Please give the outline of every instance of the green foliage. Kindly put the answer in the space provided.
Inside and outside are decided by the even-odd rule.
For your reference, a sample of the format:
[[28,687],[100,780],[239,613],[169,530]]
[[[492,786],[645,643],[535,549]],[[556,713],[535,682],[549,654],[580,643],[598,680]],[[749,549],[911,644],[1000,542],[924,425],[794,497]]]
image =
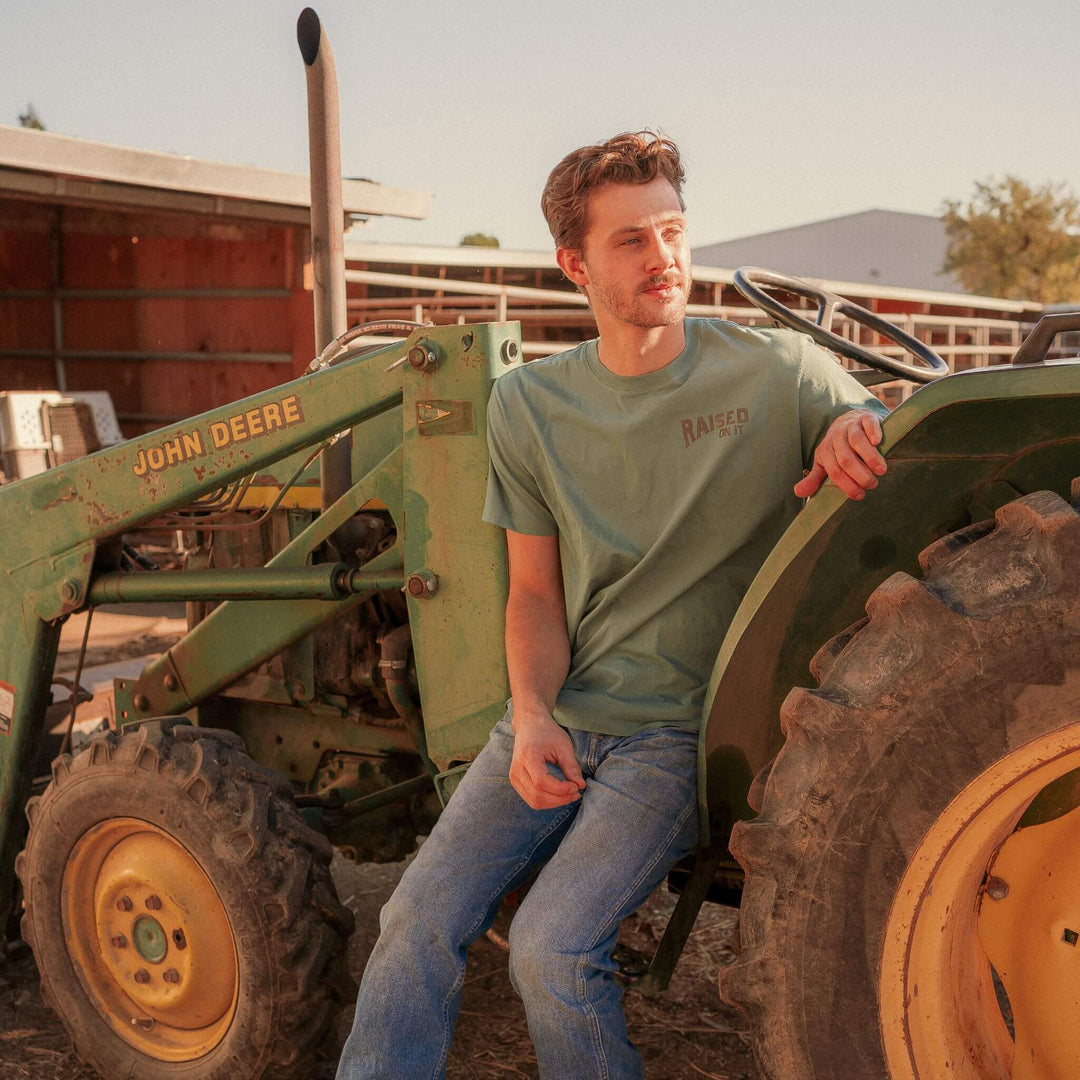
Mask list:
[[967,291],[978,294],[1051,303],[1080,300],[1080,201],[1061,185],[1047,184],[1037,188],[1014,176],[1007,176],[1001,181],[976,182],[975,191],[965,206],[959,201],[946,201],[942,219],[949,239],[943,271],[957,276]]
[[480,232],[475,232],[464,236],[460,242],[460,246],[476,246],[492,248],[500,248],[500,243],[497,237]]
[[26,107],[26,112],[19,115],[19,122],[21,127],[36,130],[46,130],[43,124],[37,114],[32,103],[28,103]]

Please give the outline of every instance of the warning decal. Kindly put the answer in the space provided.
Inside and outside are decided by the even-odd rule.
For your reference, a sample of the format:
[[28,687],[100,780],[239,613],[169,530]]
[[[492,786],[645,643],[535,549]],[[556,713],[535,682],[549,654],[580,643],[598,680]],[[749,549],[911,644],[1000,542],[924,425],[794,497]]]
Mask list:
[[14,712],[15,688],[6,682],[0,681],[0,734],[9,735]]

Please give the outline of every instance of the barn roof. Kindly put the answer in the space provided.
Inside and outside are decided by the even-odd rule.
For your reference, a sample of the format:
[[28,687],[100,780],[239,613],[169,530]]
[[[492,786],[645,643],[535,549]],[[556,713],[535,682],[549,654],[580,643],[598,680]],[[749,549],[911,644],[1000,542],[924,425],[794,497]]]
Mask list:
[[[50,132],[0,125],[0,195],[35,198],[81,205],[108,206],[119,209],[162,210],[308,224],[311,188],[306,175],[206,161],[186,156],[122,147]],[[423,218],[429,213],[430,195],[361,180],[343,180],[343,208],[347,214]]]

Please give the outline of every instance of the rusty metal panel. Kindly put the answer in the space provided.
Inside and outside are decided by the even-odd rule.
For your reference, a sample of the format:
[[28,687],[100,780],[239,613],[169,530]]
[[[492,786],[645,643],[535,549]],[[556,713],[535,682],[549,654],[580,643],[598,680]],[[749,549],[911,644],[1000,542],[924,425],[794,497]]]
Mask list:
[[502,714],[509,695],[503,640],[507,577],[504,531],[481,521],[487,479],[486,404],[493,378],[521,362],[518,324],[487,324],[434,328],[429,335],[438,363],[428,370],[409,370],[403,382],[404,464],[403,468],[405,575],[432,574],[437,580],[436,592],[408,588],[409,615],[429,754],[441,769],[475,755]]

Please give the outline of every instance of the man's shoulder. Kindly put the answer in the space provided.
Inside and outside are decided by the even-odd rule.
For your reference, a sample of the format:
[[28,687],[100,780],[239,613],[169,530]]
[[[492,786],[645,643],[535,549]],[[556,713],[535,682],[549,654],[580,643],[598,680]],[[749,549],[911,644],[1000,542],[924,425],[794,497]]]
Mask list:
[[805,334],[788,329],[769,326],[750,326],[716,318],[698,318],[691,320],[696,327],[699,350],[702,354],[714,352],[745,355],[756,363],[772,363],[797,371],[802,365],[808,345],[812,346],[811,339]]
[[530,361],[499,376],[494,385],[501,400],[505,401],[532,393],[554,384],[563,384],[569,378],[577,375],[585,366],[585,351],[593,342],[587,341],[569,347],[565,350],[545,357]]

